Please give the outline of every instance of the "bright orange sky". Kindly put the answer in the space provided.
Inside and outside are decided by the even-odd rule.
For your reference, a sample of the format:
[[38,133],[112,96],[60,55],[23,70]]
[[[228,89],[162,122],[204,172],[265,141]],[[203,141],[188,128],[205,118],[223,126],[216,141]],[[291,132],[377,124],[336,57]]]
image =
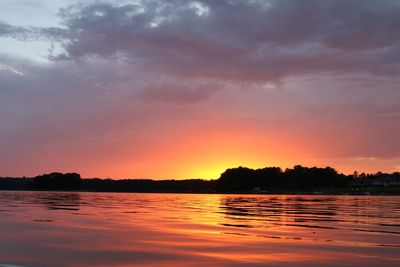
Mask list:
[[34,0],[28,6],[10,0],[2,6],[0,28],[0,168],[0,176],[31,176],[55,171],[81,173],[83,177],[179,179],[190,178],[217,178],[227,168],[241,166],[256,168],[275,166],[286,168],[298,164],[321,167],[330,166],[341,172],[392,172],[400,170],[400,59],[400,36],[397,30],[400,6],[393,1],[340,1],[225,1],[170,1],[163,6],[151,1],[125,1],[83,2],[76,6],[65,0],[55,1]]

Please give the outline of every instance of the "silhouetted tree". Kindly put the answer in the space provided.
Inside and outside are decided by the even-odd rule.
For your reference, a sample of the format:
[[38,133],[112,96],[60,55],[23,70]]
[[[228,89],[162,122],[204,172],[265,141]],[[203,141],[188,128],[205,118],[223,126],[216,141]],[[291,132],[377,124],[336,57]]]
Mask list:
[[256,186],[263,188],[274,188],[279,187],[282,181],[283,175],[282,169],[278,167],[268,167],[264,168],[255,170],[255,173],[257,177],[257,184]]
[[[313,190],[316,188],[347,188],[350,192],[370,187],[374,187],[376,192],[381,192],[376,187],[389,187],[400,186],[400,173],[396,172],[391,174],[387,173],[378,172],[374,174],[356,173],[347,176],[339,173],[331,167],[321,168],[314,167],[310,168],[297,165],[284,171],[277,167],[270,167],[254,170],[249,168],[243,167],[228,169],[222,174],[218,180],[204,180],[200,179],[178,180],[125,179],[123,180],[101,179],[81,179],[79,174],[75,173],[53,173],[41,175],[34,178],[12,178],[10,177],[0,178],[0,190],[28,190],[32,189],[41,190],[78,190],[93,191],[116,192],[166,192],[189,193],[237,192],[252,192],[256,187],[272,192],[283,192],[287,189],[292,190],[297,190],[301,192]],[[399,192],[395,190],[392,192]]]
[[222,173],[220,177],[217,181],[216,188],[217,190],[222,192],[239,191],[247,191],[253,189],[257,184],[257,177],[255,172],[253,169],[242,167],[232,169],[228,169],[223,173]]
[[284,173],[279,167],[272,167],[254,170],[252,169],[242,167],[226,170],[217,181],[217,190],[223,192],[232,192],[249,191],[257,187],[265,189],[293,189],[312,190],[313,188],[334,187],[344,187],[349,183],[350,179],[349,177],[342,174],[338,174],[336,170],[330,167],[322,168],[314,167],[310,168],[297,165],[292,169],[286,169]]
[[33,188],[41,190],[76,190],[80,188],[81,178],[79,174],[75,173],[66,173],[66,174],[54,172],[55,173],[45,174],[34,177],[33,182]]

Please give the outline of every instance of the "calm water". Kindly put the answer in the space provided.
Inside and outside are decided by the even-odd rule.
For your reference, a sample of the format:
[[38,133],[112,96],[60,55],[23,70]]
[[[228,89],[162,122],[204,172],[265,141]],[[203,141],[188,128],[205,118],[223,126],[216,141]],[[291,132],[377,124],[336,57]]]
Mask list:
[[0,191],[0,267],[9,265],[42,267],[53,266],[234,266],[400,266],[400,197],[358,196],[315,196],[217,195],[153,194],[75,193]]

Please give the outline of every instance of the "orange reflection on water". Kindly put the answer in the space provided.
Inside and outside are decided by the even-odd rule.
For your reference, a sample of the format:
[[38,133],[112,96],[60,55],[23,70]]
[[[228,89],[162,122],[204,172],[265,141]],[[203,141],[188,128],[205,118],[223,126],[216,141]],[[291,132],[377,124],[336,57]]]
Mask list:
[[9,264],[29,266],[175,266],[179,264],[186,266],[319,266],[323,265],[338,266],[350,265],[377,266],[398,266],[400,248],[400,212],[397,207],[400,197],[304,196],[209,195],[157,194],[64,193],[38,192],[0,192],[0,199],[0,264]]

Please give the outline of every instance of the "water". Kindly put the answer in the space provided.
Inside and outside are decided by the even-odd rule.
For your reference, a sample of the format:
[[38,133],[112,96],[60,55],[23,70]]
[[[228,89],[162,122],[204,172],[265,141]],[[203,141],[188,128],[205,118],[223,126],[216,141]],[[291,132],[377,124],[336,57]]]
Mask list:
[[60,266],[251,266],[400,266],[400,197],[362,196],[320,196],[218,195],[154,194],[74,193],[46,192],[26,192],[0,191],[0,266],[32,266],[37,267]]

